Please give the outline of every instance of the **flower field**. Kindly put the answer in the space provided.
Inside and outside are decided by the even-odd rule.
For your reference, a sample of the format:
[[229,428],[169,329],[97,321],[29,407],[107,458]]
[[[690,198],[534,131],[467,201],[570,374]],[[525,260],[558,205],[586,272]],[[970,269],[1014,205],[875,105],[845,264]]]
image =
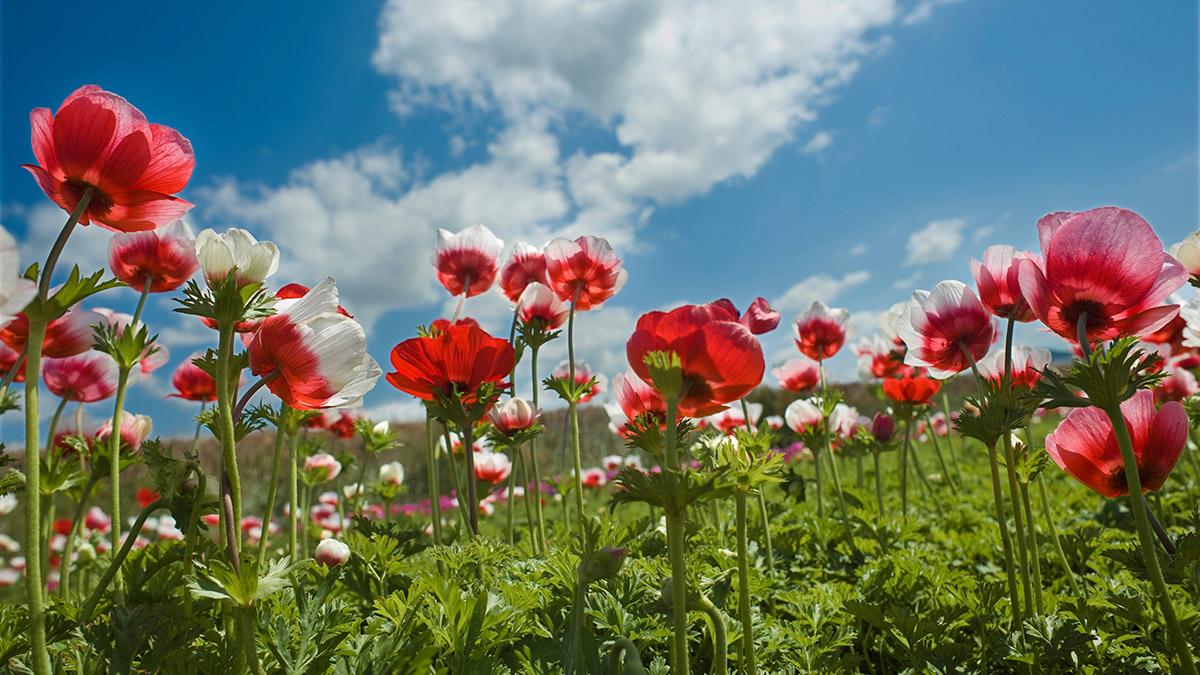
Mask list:
[[[365,328],[330,276],[309,287],[280,277],[280,248],[244,229],[191,231],[184,191],[196,166],[191,142],[114,93],[87,84],[52,109],[32,110],[29,173],[64,218],[59,238],[38,260],[21,260],[15,238],[0,228],[0,420],[25,432],[0,455],[0,664],[10,672],[319,673],[827,673],[840,672],[1195,673],[1200,646],[1200,385],[1200,232],[1172,246],[1137,212],[1113,206],[1047,214],[1035,223],[1039,251],[983,242],[968,281],[944,280],[894,306],[869,336],[849,337],[849,312],[818,301],[797,316],[783,316],[763,297],[678,305],[643,313],[625,342],[625,372],[595,373],[577,342],[631,279],[619,252],[603,237],[555,238],[543,245],[502,241],[483,224],[430,236],[431,268],[453,311],[395,337],[385,364],[369,355]],[[193,406],[194,436],[159,437],[151,418],[128,409],[126,391],[168,362],[169,339],[143,314],[151,295],[172,298],[174,309],[211,339],[171,373],[172,394]],[[111,231],[106,269],[81,269],[62,251],[84,227]],[[360,410],[375,389],[396,390],[420,404],[424,420],[371,419]],[[507,333],[490,334],[472,314],[484,293],[503,295],[512,313]],[[1061,355],[1014,340],[1016,324],[1036,325],[1062,339]],[[849,350],[858,358],[859,382],[833,382],[826,362]],[[794,352],[775,362],[761,342],[774,331],[790,331]],[[556,364],[541,351],[565,343],[567,360]]]

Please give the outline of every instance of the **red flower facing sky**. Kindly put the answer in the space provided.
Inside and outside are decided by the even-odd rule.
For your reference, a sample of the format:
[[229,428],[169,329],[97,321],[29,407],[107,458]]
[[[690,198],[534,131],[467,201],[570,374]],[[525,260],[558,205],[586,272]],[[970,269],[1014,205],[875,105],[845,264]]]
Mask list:
[[608,241],[599,237],[581,236],[573,241],[562,238],[553,239],[545,248],[546,265],[550,288],[566,303],[576,299],[575,307],[580,310],[599,308],[623,287],[627,279],[627,274]]
[[845,324],[850,314],[844,309],[831,309],[818,300],[810,309],[798,317],[793,327],[793,335],[797,347],[801,353],[810,358],[819,361],[834,356],[842,347],[846,338]]
[[545,330],[555,330],[559,328],[567,321],[569,313],[569,306],[557,297],[547,286],[540,282],[532,282],[525,288],[518,300],[520,320],[527,324],[538,321]]
[[681,415],[692,417],[703,417],[719,411],[728,403],[742,398],[761,382],[765,367],[761,346],[748,328],[740,323],[737,314],[716,303],[705,305],[684,305],[669,312],[653,311],[641,316],[626,347],[628,361],[633,370],[647,383],[653,382],[643,357],[650,352],[675,352],[680,358],[684,383],[678,407]]
[[359,323],[339,312],[338,293],[332,278],[327,278],[301,298],[278,300],[275,314],[264,319],[247,345],[250,368],[254,375],[263,377],[275,374],[266,385],[273,393],[293,408],[307,410],[355,405],[372,389],[381,371],[377,363],[367,354],[365,333]]
[[435,400],[438,394],[452,395],[456,392],[468,404],[474,402],[482,385],[488,381],[500,387],[513,368],[514,350],[507,340],[493,337],[474,323],[459,322],[455,324],[445,323],[437,335],[409,339],[395,346],[391,353],[391,362],[396,372],[386,374],[387,380],[398,389],[427,401]]
[[116,393],[118,381],[118,366],[112,357],[106,353],[90,350],[74,356],[58,359],[47,359],[43,364],[43,379],[48,389],[59,398],[84,403],[91,403],[109,398]]
[[781,387],[789,391],[804,394],[813,391],[819,384],[819,366],[817,362],[806,357],[790,358],[784,363],[771,371],[772,375],[776,377]]
[[193,275],[198,268],[194,242],[190,229],[183,221],[175,221],[157,230],[116,234],[110,240],[108,252],[109,266],[115,276],[139,293],[149,279],[151,292],[167,292],[179,288]]
[[613,393],[620,408],[627,420],[632,420],[641,415],[649,413],[659,417],[666,417],[666,404],[655,388],[646,383],[632,370],[615,376],[612,381]]
[[1020,290],[1019,279],[1020,260],[1028,260],[1040,265],[1040,260],[1029,251],[1016,251],[1013,247],[1005,245],[993,245],[984,250],[982,262],[971,258],[971,266],[981,302],[997,316],[1023,322],[1031,321],[1036,317]]
[[[746,326],[753,334],[758,335],[767,333],[775,329],[780,322],[781,316],[779,312],[773,309],[765,298],[758,297],[750,304],[745,313],[741,314],[739,322]],[[720,299],[712,303],[722,305],[735,315],[739,314],[735,305],[729,299]]]
[[542,249],[522,242],[518,242],[500,271],[498,287],[503,295],[511,302],[517,303],[528,286],[534,283],[546,284],[548,280],[546,269],[546,259]]
[[885,396],[892,402],[900,404],[926,404],[941,389],[941,382],[921,374],[911,374],[901,377],[884,380],[882,385]]
[[1154,333],[1178,315],[1179,305],[1162,303],[1187,281],[1187,272],[1178,261],[1163,251],[1162,243],[1149,224],[1135,212],[1115,207],[1102,207],[1078,213],[1057,212],[1046,215],[1037,224],[1045,262],[1043,266],[1032,260],[1020,260],[1020,288],[1038,318],[1055,333],[1071,341],[1078,341],[1077,321],[1086,312],[1086,337],[1091,342]]
[[855,346],[855,351],[859,358],[859,375],[866,380],[876,380],[888,378],[896,374],[903,367],[903,355],[897,353],[893,346],[877,335],[869,339],[864,338]]
[[896,329],[907,346],[905,363],[912,366],[927,367],[933,376],[944,379],[970,367],[972,359],[978,361],[986,355],[996,335],[992,315],[965,284],[952,280],[938,283],[932,291],[916,291],[900,318]]
[[45,108],[36,108],[30,114],[33,153],[38,163],[21,165],[32,174],[48,197],[66,211],[73,211],[87,187],[96,190],[79,222],[85,225],[94,222],[108,229],[125,232],[151,230],[178,219],[192,207],[191,203],[173,196],[187,185],[195,165],[191,143],[174,129],[148,122],[143,114],[121,97],[92,85],[85,85],[69,95],[55,114]]
[[[43,355],[48,358],[63,358],[79,354],[92,348],[94,340],[94,332],[92,326],[107,324],[106,316],[92,310],[84,310],[76,307],[48,324],[43,345]],[[0,339],[11,348],[19,352],[24,349],[28,330],[28,320],[24,313],[20,313],[10,324],[0,331]]]
[[175,370],[172,377],[172,383],[176,391],[167,396],[181,398],[185,400],[203,402],[211,402],[217,400],[215,379],[192,362],[194,359],[200,357],[202,353],[195,353],[184,360]]
[[[1110,499],[1129,494],[1122,458],[1111,422],[1104,412],[1094,407],[1073,409],[1045,440],[1046,450],[1061,468],[1085,485]],[[1171,472],[1187,441],[1188,419],[1183,406],[1177,402],[1169,402],[1156,411],[1151,391],[1143,390],[1121,404],[1120,409],[1129,430],[1143,492],[1159,490]]]
[[498,258],[503,248],[503,241],[498,238],[484,225],[473,225],[455,234],[443,229],[438,230],[438,240],[433,260],[439,282],[454,296],[463,295],[472,297],[487,291],[494,284],[498,271]]
[[[1011,377],[1014,386],[1021,389],[1032,390],[1041,379],[1043,370],[1050,364],[1051,356],[1049,350],[1018,345],[1013,348],[1011,356]],[[1004,350],[996,350],[978,363],[981,375],[990,381],[998,383],[1002,379],[1005,368]]]

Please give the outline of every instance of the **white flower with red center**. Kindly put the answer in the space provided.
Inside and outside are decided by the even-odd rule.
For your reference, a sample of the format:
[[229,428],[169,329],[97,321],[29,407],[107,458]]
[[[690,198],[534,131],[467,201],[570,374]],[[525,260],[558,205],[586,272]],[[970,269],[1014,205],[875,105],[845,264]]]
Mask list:
[[379,481],[386,485],[400,486],[404,483],[405,473],[403,465],[399,461],[394,461],[380,466],[379,471]]
[[782,388],[794,392],[804,394],[811,392],[818,386],[820,377],[819,372],[819,364],[815,361],[804,356],[788,359],[785,363],[773,369],[772,374],[777,380]]
[[350,550],[347,545],[335,539],[330,538],[322,540],[318,543],[314,552],[314,560],[318,563],[327,567],[334,567],[345,563],[350,558]]
[[[1010,375],[1013,386],[1032,390],[1040,380],[1044,369],[1051,361],[1051,352],[1043,348],[1033,348],[1017,344],[1011,351],[1011,368]],[[1005,355],[1003,350],[997,350],[978,362],[979,371],[984,378],[999,384],[1003,376],[1005,367]]]
[[[732,406],[709,417],[708,421],[710,425],[728,435],[733,435],[737,430],[746,428],[746,418],[740,406]],[[756,427],[763,411],[762,403],[750,403],[746,406],[749,411],[750,417],[750,425]]]
[[503,434],[511,436],[516,433],[530,428],[536,422],[540,412],[522,398],[514,397],[497,403],[491,410],[490,417],[494,427]]
[[[317,453],[306,458],[304,464],[304,470],[309,475],[311,483],[327,482],[333,480],[341,473],[342,465],[338,460],[328,453]],[[335,504],[337,498],[336,493],[333,494]]]
[[987,354],[996,336],[996,328],[991,313],[965,284],[951,280],[938,283],[931,292],[920,290],[914,293],[899,320],[898,333],[907,346],[906,365],[928,368],[932,377],[945,379],[971,367],[971,361],[978,362]]
[[[576,362],[574,370],[574,384],[582,385],[595,378],[591,387],[579,398],[579,403],[586,403],[594,398],[606,389],[608,382],[606,377],[601,374],[594,374],[588,364],[584,362]],[[564,360],[553,373],[553,377],[560,379],[570,379],[570,362]]]
[[100,533],[108,533],[111,528],[111,518],[103,510],[96,506],[92,506],[87,512],[84,519],[84,524],[89,531]]
[[822,302],[816,300],[809,310],[799,316],[793,327],[793,336],[797,347],[801,353],[810,358],[819,361],[832,357],[842,348],[846,338],[846,323],[849,317],[849,311],[839,308],[831,309]]
[[785,424],[784,417],[777,415],[772,415],[764,418],[770,430],[775,431],[782,429]]
[[[126,411],[122,411],[119,434],[122,445],[134,452],[140,449],[140,445],[150,434],[152,427],[152,421],[150,417],[143,415],[136,415]],[[111,437],[112,431],[112,418],[105,420],[97,431],[95,436],[99,441],[103,441]]]
[[838,403],[834,408],[829,417],[829,425],[831,433],[842,438],[848,439],[854,436],[857,430],[865,421],[869,426],[869,420],[861,416],[857,409],[844,403]]
[[604,469],[600,468],[584,469],[581,475],[581,482],[584,487],[595,488],[603,487],[607,482],[607,475]]
[[37,283],[21,277],[19,254],[15,240],[7,230],[0,226],[0,275],[0,328],[4,327],[16,317],[34,297],[37,291]]
[[624,463],[626,467],[639,471],[643,470],[643,464],[640,456],[633,454],[624,456]]
[[569,306],[557,297],[549,287],[539,282],[533,282],[526,287],[518,300],[519,319],[526,324],[536,323],[545,330],[555,330],[562,327],[567,320],[569,313]]
[[196,253],[198,262],[209,287],[214,289],[232,273],[239,289],[256,282],[260,284],[277,271],[280,257],[278,247],[272,242],[260,242],[247,231],[239,228],[231,228],[219,235],[212,228],[201,231],[196,239]]
[[520,299],[528,287],[534,283],[545,285],[548,281],[545,254],[541,248],[522,242],[517,242],[499,273],[498,291],[511,302],[521,304]]
[[503,247],[503,241],[484,225],[476,224],[455,234],[443,229],[438,229],[438,239],[433,260],[439,282],[454,296],[472,297],[485,292],[493,285],[499,270],[498,259]]
[[619,455],[609,455],[601,458],[601,464],[607,472],[612,473],[621,469],[624,465],[624,458]]
[[1028,251],[1016,251],[1011,245],[992,245],[984,251],[982,263],[972,258],[970,262],[981,302],[997,316],[1003,318],[1011,318],[1017,321],[1028,322],[1037,318],[1021,292],[1019,281],[1020,260],[1028,260],[1040,266],[1042,262],[1038,256]]
[[512,467],[510,459],[505,453],[485,450],[476,453],[474,460],[474,471],[477,479],[491,484],[497,484],[507,479]]
[[199,265],[194,238],[187,224],[180,220],[175,221],[155,230],[115,234],[110,241],[108,251],[109,266],[116,278],[140,293],[149,281],[150,292],[167,292],[179,288],[195,273]]
[[257,376],[267,378],[266,386],[292,408],[307,410],[358,405],[364,395],[372,389],[382,372],[375,360],[367,354],[365,333],[357,322],[338,311],[338,293],[332,278],[327,278],[302,297],[277,301],[277,314],[265,318],[247,345],[251,371]]
[[808,399],[797,399],[787,406],[784,417],[787,425],[794,432],[801,435],[808,433],[818,428],[823,423],[824,418],[820,409]]
[[108,354],[94,350],[90,350],[77,355],[60,359],[46,359],[43,365],[43,379],[48,389],[61,399],[83,403],[91,403],[106,399],[115,395],[118,383],[118,367],[114,359]]
[[599,308],[622,288],[627,280],[627,274],[608,241],[600,237],[582,236],[572,241],[564,238],[557,238],[548,243],[545,249],[547,272],[550,287],[564,303],[574,301],[576,309],[586,310]]

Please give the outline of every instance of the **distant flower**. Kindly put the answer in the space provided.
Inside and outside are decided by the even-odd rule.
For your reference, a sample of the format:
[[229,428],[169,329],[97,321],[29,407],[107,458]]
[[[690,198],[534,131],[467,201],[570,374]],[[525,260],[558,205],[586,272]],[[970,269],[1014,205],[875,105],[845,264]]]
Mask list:
[[[575,362],[574,384],[581,386],[594,378],[595,382],[580,398],[578,402],[583,403],[589,402],[604,391],[608,384],[607,379],[604,375],[593,372],[588,364],[584,362]],[[565,379],[570,378],[570,363],[563,360],[552,374],[554,378]]]
[[609,455],[601,458],[601,464],[606,471],[612,473],[617,471],[624,467],[624,458],[619,455]]
[[926,404],[941,389],[941,382],[921,374],[913,373],[896,378],[891,378],[883,381],[883,390],[886,397],[894,403],[905,404]]
[[496,404],[492,409],[490,414],[492,423],[498,431],[508,436],[530,428],[535,424],[540,412],[522,398],[514,397]]
[[895,419],[891,416],[882,412],[878,412],[872,419],[870,430],[873,437],[877,442],[882,444],[890,441],[895,434],[896,424]]
[[[122,411],[120,427],[120,439],[122,444],[134,452],[138,451],[142,443],[150,434],[152,427],[152,421],[150,417],[143,415],[136,415],[126,411]],[[106,419],[96,433],[96,438],[101,441],[110,438],[112,433],[112,419]]]
[[539,282],[532,282],[526,286],[518,300],[520,320],[526,324],[537,322],[540,327],[546,330],[556,330],[562,327],[567,320],[569,313],[569,307],[561,300],[545,285]]
[[584,469],[581,475],[581,482],[584,487],[595,488],[603,487],[607,482],[607,475],[603,468],[590,468]]
[[982,263],[972,258],[971,265],[981,302],[996,316],[1023,322],[1033,321],[1036,317],[1021,292],[1019,281],[1020,261],[1026,259],[1039,266],[1041,262],[1033,253],[1026,251],[1016,251],[1013,247],[1005,245],[992,245],[984,251]]
[[433,262],[439,282],[454,296],[463,295],[471,297],[484,293],[494,284],[498,271],[498,258],[503,248],[503,242],[488,227],[476,224],[455,234],[443,229],[438,229],[438,239]]
[[1178,314],[1178,304],[1164,304],[1170,294],[1186,283],[1187,272],[1177,260],[1164,252],[1161,241],[1147,222],[1134,212],[1114,207],[1102,207],[1078,213],[1050,213],[1037,222],[1045,262],[1043,266],[1027,259],[1020,262],[1020,285],[1023,294],[1037,316],[1050,330],[1070,341],[1078,341],[1077,322],[1086,313],[1085,338],[1093,342],[1124,336],[1139,336],[1155,332]]
[[523,305],[521,298],[529,286],[535,283],[545,285],[548,281],[545,256],[543,249],[518,241],[500,271],[498,288],[509,301]]
[[805,356],[818,361],[832,357],[842,348],[846,338],[846,330],[845,325],[849,317],[849,312],[844,309],[831,309],[821,302],[816,300],[809,310],[799,316],[793,327],[793,335],[797,347]]
[[45,108],[35,108],[30,114],[33,153],[38,163],[21,165],[31,173],[47,196],[65,211],[72,212],[88,187],[93,188],[94,194],[79,221],[83,226],[94,222],[108,229],[124,232],[151,230],[178,219],[192,207],[191,203],[173,196],[187,185],[195,165],[191,143],[174,129],[148,122],[142,113],[120,96],[86,84],[68,96],[55,114]]
[[149,488],[141,487],[136,491],[136,500],[140,508],[145,508],[159,499],[161,494]]
[[111,518],[101,509],[97,506],[93,506],[87,512],[84,519],[84,524],[90,531],[101,533],[108,533],[111,528]]
[[916,291],[901,317],[897,331],[908,347],[904,362],[911,366],[928,367],[934,377],[944,379],[971,367],[971,360],[978,361],[986,355],[995,337],[995,325],[991,314],[965,284],[952,280],[939,282],[932,291]]
[[356,432],[356,416],[350,412],[342,410],[337,419],[327,425],[326,429],[331,432],[339,438],[348,439],[353,437]]
[[341,463],[329,453],[315,453],[304,460],[304,471],[310,475],[314,482],[326,482],[334,480],[340,474],[342,467]]
[[[43,356],[49,358],[64,358],[76,355],[91,349],[94,343],[94,333],[93,326],[105,324],[107,320],[97,312],[76,307],[48,324],[43,345]],[[25,349],[28,330],[28,319],[22,312],[0,332],[0,338],[11,348],[19,352]]]
[[176,391],[167,396],[191,401],[208,402],[215,401],[217,397],[215,379],[193,363],[194,359],[202,357],[203,353],[197,352],[186,358],[175,370],[172,377],[172,384]]
[[365,332],[357,322],[338,312],[338,295],[333,279],[328,277],[300,299],[278,301],[276,314],[265,318],[247,345],[250,369],[257,377],[270,377],[266,386],[292,408],[304,410],[356,405],[374,386],[382,371],[367,352]]
[[60,359],[46,359],[43,365],[43,379],[48,389],[61,399],[83,403],[91,403],[106,399],[116,394],[118,380],[118,366],[112,357],[106,353],[90,350],[77,355]]
[[350,550],[347,545],[335,539],[330,538],[321,540],[317,545],[314,552],[314,560],[318,563],[327,567],[334,567],[343,564],[349,560],[350,554]]
[[507,340],[493,337],[473,323],[460,323],[448,325],[434,336],[413,338],[396,345],[391,352],[391,362],[395,371],[386,375],[388,382],[398,389],[427,401],[435,400],[438,394],[449,396],[456,392],[469,404],[476,400],[481,386],[489,382],[500,386],[513,368],[514,350]]
[[21,272],[19,254],[15,240],[7,230],[0,226],[0,271],[0,309],[0,330],[16,317],[37,294],[37,283],[20,276]]
[[817,362],[806,357],[790,358],[784,363],[771,371],[773,376],[777,379],[781,387],[789,391],[804,394],[811,392],[818,386],[820,377],[819,372],[819,366]]
[[398,486],[403,484],[405,476],[404,467],[399,461],[394,461],[380,466],[379,471],[379,481],[386,485]]
[[1195,232],[1185,237],[1182,241],[1171,246],[1168,254],[1177,259],[1190,276],[1200,276],[1200,232]]
[[582,236],[574,240],[556,238],[546,245],[545,253],[549,286],[563,302],[574,301],[577,310],[596,309],[621,290],[626,282],[627,274],[608,241],[600,237]]
[[824,421],[824,417],[821,411],[814,403],[807,399],[797,399],[788,405],[785,411],[784,418],[789,428],[796,433],[802,435],[819,428]]
[[859,358],[859,373],[861,378],[865,380],[878,380],[893,376],[903,367],[903,355],[898,355],[893,345],[877,335],[870,338],[864,338],[855,346],[855,351]]
[[219,235],[213,229],[206,229],[200,232],[196,239],[196,250],[198,262],[209,287],[216,288],[232,273],[239,289],[256,282],[260,284],[277,271],[280,256],[278,248],[273,242],[260,242],[244,229],[231,228]]
[[[709,421],[712,426],[728,435],[732,435],[739,429],[745,429],[747,422],[740,406],[732,406],[709,417]],[[759,403],[748,403],[747,407],[750,414],[750,425],[756,427],[763,411],[763,405]]]
[[474,466],[475,476],[478,480],[497,485],[507,479],[511,470],[511,461],[505,453],[485,451],[477,452],[474,458]]
[[115,234],[110,241],[108,251],[109,266],[116,278],[140,293],[149,281],[151,292],[167,292],[180,288],[198,269],[195,244],[190,228],[180,219],[156,230]]
[[[1044,369],[1050,364],[1051,356],[1049,350],[1042,348],[1032,348],[1021,345],[1013,346],[1011,354],[1011,377],[1014,386],[1021,389],[1032,390],[1040,380]],[[982,376],[988,380],[999,383],[1003,376],[1005,368],[1005,354],[1003,350],[997,350],[977,363]]]
[[[1112,498],[1127,495],[1129,491],[1122,458],[1111,422],[1104,412],[1094,407],[1073,409],[1045,441],[1046,450],[1057,464],[1080,482],[1106,497]],[[1142,390],[1119,406],[1129,430],[1143,492],[1153,492],[1161,488],[1186,445],[1188,432],[1188,416],[1179,402],[1168,402],[1155,411],[1152,392]]]

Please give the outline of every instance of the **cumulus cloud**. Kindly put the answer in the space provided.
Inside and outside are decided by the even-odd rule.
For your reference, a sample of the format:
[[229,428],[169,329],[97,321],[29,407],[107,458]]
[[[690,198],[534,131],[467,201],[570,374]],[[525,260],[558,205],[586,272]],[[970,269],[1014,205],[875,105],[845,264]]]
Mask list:
[[922,266],[945,261],[951,259],[963,242],[963,235],[962,231],[967,222],[962,217],[930,221],[926,226],[910,235],[907,242],[907,255],[904,266]]
[[772,303],[782,313],[798,313],[810,307],[813,302],[819,300],[828,304],[834,301],[841,292],[863,284],[870,280],[870,273],[865,270],[856,270],[848,273],[839,278],[824,274],[820,274],[809,276],[793,285]]
[[803,148],[803,152],[807,154],[817,154],[830,147],[833,143],[833,136],[831,132],[823,130],[813,135]]

